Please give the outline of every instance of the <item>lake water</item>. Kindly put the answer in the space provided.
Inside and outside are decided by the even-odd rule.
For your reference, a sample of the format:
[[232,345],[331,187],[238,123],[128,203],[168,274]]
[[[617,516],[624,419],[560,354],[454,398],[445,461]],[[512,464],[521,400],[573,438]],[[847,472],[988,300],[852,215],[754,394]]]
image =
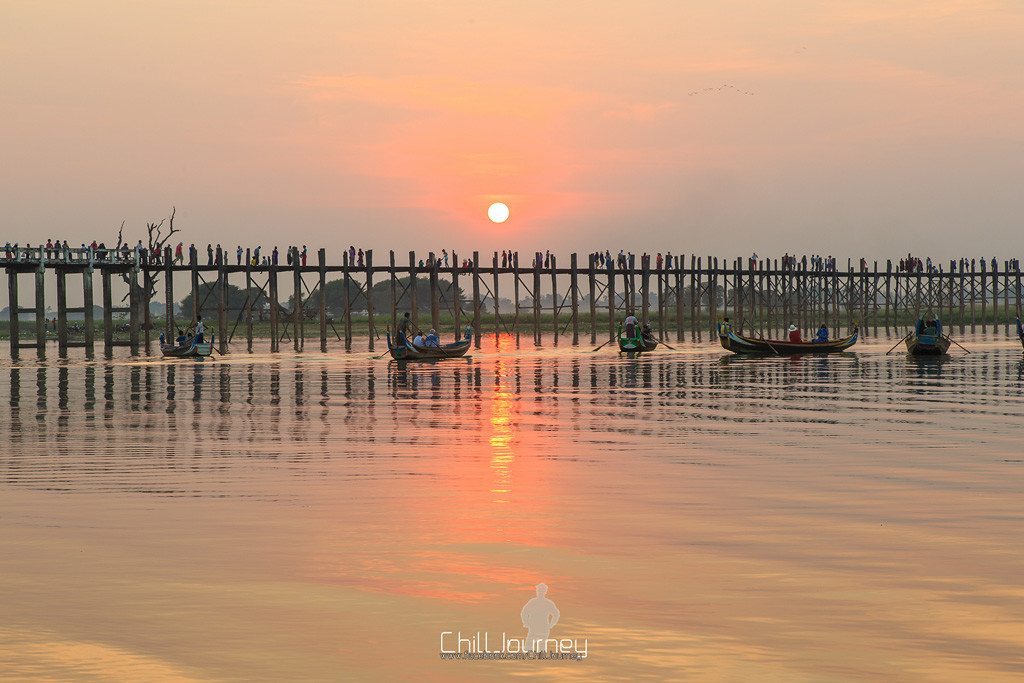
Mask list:
[[[572,680],[953,680],[1010,679],[1024,675],[1024,390],[1024,361],[1015,339],[959,337],[972,350],[941,361],[884,354],[896,339],[863,341],[852,354],[819,358],[740,360],[709,343],[633,358],[569,347],[534,349],[488,339],[471,359],[404,368],[364,353],[228,355],[202,362],[150,359],[7,361],[0,378],[0,669],[4,677],[65,679],[474,680],[516,677]],[[541,581],[562,615],[550,637],[572,639],[583,660],[444,661],[442,633],[481,634],[491,650],[526,635],[519,613]]]

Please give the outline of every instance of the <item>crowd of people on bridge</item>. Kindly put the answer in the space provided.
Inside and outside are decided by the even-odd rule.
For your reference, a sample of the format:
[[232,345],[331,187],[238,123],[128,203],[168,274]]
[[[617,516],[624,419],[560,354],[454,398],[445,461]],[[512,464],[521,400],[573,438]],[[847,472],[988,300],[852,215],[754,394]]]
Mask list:
[[[178,241],[175,245],[147,246],[139,239],[133,247],[126,243],[109,249],[101,240],[73,247],[65,240],[51,238],[37,245],[6,242],[2,254],[6,261],[24,261],[81,262],[91,260],[102,262],[128,263],[135,262],[152,265],[164,265],[167,258],[172,265],[201,264],[200,248],[193,243],[188,244]],[[588,256],[590,267],[622,270],[652,268],[659,271],[684,267],[683,258],[670,253],[638,254],[620,249],[616,255],[609,250],[591,252]],[[281,249],[276,245],[265,254],[261,245],[244,248],[241,244],[235,245],[233,260],[229,251],[220,244],[208,243],[205,247],[205,265],[210,266],[231,265],[273,266],[281,265]],[[819,272],[837,272],[837,264],[834,256],[814,254],[799,256],[786,252],[776,263],[784,270]],[[464,258],[455,263],[455,253],[443,248],[438,256],[431,254],[417,262],[420,269],[456,268],[464,272],[472,272],[473,259]],[[898,273],[938,273],[942,268],[930,257],[919,257],[909,253],[895,264]],[[978,267],[991,271],[1000,271],[997,257],[983,258],[977,260],[964,258],[949,261],[949,272],[973,272]],[[286,266],[307,267],[309,252],[307,245],[286,248],[284,257]],[[348,266],[354,269],[362,269],[370,265],[367,250],[350,245],[345,253]],[[520,266],[519,252],[508,249],[495,254],[495,266],[505,270]],[[555,267],[556,259],[550,250],[534,252],[532,267],[548,269]],[[762,259],[754,252],[747,260],[748,267],[758,269],[773,266],[773,259]],[[1003,262],[1003,271],[1020,272],[1020,259],[1013,258]],[[870,269],[867,259],[859,258],[859,270],[866,273]]]

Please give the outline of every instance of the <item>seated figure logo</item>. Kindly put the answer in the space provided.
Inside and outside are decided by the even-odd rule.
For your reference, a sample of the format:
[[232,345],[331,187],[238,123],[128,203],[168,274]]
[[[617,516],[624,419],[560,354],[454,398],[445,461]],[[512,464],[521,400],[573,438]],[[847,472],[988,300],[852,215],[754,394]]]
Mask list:
[[534,587],[536,595],[527,601],[520,610],[520,621],[527,632],[524,638],[502,632],[499,637],[487,631],[444,630],[440,634],[440,659],[486,660],[491,659],[516,660],[572,660],[581,661],[587,659],[589,643],[587,638],[551,638],[551,631],[560,622],[560,612],[554,602],[547,597],[548,585],[541,583]]
[[547,584],[541,583],[536,586],[536,596],[530,599],[523,607],[520,614],[523,627],[528,630],[526,638],[526,651],[535,652],[543,649],[552,628],[557,624],[560,617],[560,613],[554,602],[546,597],[548,589]]

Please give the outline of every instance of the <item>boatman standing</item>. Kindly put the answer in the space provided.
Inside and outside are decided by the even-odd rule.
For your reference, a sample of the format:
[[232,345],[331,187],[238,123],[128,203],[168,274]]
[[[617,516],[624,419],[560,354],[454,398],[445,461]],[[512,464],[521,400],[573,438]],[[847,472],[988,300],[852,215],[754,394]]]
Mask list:
[[408,336],[412,329],[412,325],[409,312],[405,312],[404,316],[399,325],[396,336],[398,345],[407,345],[408,341]]
[[205,329],[203,321],[201,315],[199,315],[196,322],[195,329],[195,344],[203,343],[204,339],[204,335]]
[[626,336],[630,338],[636,337],[636,329],[638,324],[638,320],[635,316],[631,314],[625,318],[625,328]]

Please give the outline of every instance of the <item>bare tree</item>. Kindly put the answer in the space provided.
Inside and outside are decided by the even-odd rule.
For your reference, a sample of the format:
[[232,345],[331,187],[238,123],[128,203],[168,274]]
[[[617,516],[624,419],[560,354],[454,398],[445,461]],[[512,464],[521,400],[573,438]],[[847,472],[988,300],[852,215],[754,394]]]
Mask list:
[[[163,256],[168,243],[172,236],[181,230],[174,225],[176,213],[176,207],[172,206],[171,214],[157,223],[148,221],[146,225],[148,243],[146,256],[147,260],[154,250]],[[148,269],[143,269],[143,287],[151,300],[156,294],[156,278],[151,275]],[[116,251],[120,251],[126,244],[123,237],[125,222],[123,221],[118,231]],[[130,287],[131,277],[130,273],[122,273],[122,278]],[[149,324],[149,313],[147,309],[144,313],[147,327]],[[128,297],[127,293],[122,301]]]

